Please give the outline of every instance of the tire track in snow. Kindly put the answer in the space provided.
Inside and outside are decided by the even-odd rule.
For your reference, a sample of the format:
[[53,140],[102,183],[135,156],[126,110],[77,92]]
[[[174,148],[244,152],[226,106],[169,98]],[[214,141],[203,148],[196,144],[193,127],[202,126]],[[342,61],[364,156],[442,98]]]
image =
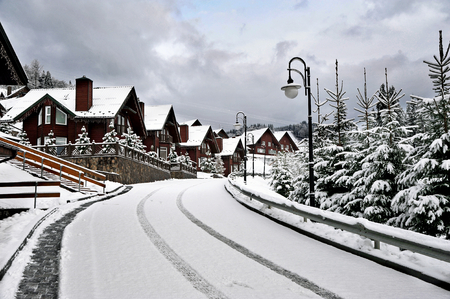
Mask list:
[[343,298],[319,286],[305,278],[291,271],[281,267],[269,260],[251,251],[245,247],[224,236],[202,222],[185,208],[182,202],[182,197],[188,189],[196,186],[191,186],[180,192],[177,198],[177,205],[181,212],[191,221],[209,234],[242,254],[266,267],[280,275],[284,276],[300,286],[310,290],[323,298],[332,299],[340,299]]
[[223,298],[227,298],[226,296],[207,281],[194,269],[178,255],[174,251],[155,230],[148,220],[145,215],[144,208],[146,201],[154,194],[162,188],[160,188],[150,193],[142,199],[138,205],[137,210],[138,219],[143,229],[151,241],[165,258],[192,284],[194,288],[206,295],[209,298],[215,298],[219,299]]

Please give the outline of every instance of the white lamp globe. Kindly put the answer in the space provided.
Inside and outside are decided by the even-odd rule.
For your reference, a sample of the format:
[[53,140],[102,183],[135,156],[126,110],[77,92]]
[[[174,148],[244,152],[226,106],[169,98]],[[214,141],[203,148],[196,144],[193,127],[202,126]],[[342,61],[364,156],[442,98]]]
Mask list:
[[298,94],[298,89],[302,88],[301,87],[301,85],[293,83],[291,83],[287,85],[282,87],[281,90],[283,90],[285,93],[286,97],[290,98],[291,99],[295,98]]

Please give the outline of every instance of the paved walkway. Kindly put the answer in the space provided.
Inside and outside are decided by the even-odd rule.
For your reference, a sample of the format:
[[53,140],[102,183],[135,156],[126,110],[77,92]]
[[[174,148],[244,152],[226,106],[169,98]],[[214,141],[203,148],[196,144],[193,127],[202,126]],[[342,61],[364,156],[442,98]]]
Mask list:
[[19,285],[16,295],[16,299],[43,298],[58,298],[59,284],[59,267],[61,244],[64,230],[67,225],[71,223],[78,213],[84,210],[95,203],[109,199],[120,194],[128,192],[132,187],[127,186],[124,190],[117,194],[104,197],[96,201],[86,203],[66,214],[61,218],[48,226],[39,237],[37,245],[33,250],[30,263],[26,267],[23,274],[23,278]]

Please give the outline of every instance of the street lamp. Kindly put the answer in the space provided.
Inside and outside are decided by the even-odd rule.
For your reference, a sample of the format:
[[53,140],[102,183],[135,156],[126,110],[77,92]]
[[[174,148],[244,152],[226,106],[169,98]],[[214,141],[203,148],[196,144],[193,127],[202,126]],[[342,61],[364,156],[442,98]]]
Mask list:
[[245,114],[241,111],[238,111],[236,115],[236,122],[234,125],[235,129],[238,130],[239,130],[241,126],[239,122],[239,114],[242,114],[242,119],[244,127],[244,171],[244,181],[245,185],[247,182],[246,178],[247,174],[246,166],[247,156],[247,119]]
[[254,172],[255,166],[254,164],[255,160],[255,151],[254,136],[252,133],[248,133],[248,137],[249,136],[251,135],[252,139],[253,151],[252,166],[252,176],[254,179],[254,175],[255,171]]
[[[314,167],[313,150],[312,125],[311,98],[310,73],[310,68],[306,66],[305,62],[302,58],[294,57],[289,62],[288,67],[289,77],[287,81],[288,84],[280,88],[285,92],[285,96],[292,99],[296,97],[301,86],[300,84],[295,84],[291,77],[291,71],[296,72],[301,75],[305,89],[305,94],[308,98],[308,118],[309,158],[309,172],[310,194],[309,192],[310,200],[310,206],[315,207],[316,205],[315,201],[314,180],[314,172],[313,165]],[[304,67],[304,74],[297,69],[291,68],[291,64],[294,60],[298,60],[303,63]]]

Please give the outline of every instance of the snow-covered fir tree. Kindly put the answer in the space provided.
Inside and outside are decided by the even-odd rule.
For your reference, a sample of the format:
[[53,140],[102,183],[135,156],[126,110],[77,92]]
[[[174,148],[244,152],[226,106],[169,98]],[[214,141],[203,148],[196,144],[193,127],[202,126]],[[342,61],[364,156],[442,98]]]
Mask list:
[[211,154],[209,151],[206,153],[207,157],[202,159],[201,158],[200,167],[200,168],[202,172],[211,173],[215,172],[215,163],[212,157],[211,158]]
[[216,173],[220,175],[224,175],[225,173],[225,168],[223,160],[220,155],[219,155],[215,157],[215,173]]
[[2,132],[6,134],[11,134],[11,128],[9,124],[5,123],[0,123],[0,132]]
[[127,131],[127,132],[122,134],[122,139],[119,140],[120,143],[138,151],[142,152],[146,152],[145,151],[146,146],[143,143],[139,136],[135,133],[133,131],[130,126],[129,128],[128,126]]
[[45,145],[55,145],[56,143],[56,137],[55,139],[54,134],[52,130],[50,130],[49,134],[48,134],[46,139],[45,140]]
[[288,153],[283,151],[278,153],[274,162],[272,166],[272,174],[270,182],[270,185],[274,191],[281,195],[288,198],[290,194],[293,190],[292,181],[293,181],[293,177],[290,171],[290,165],[289,160]]
[[390,223],[412,230],[436,236],[443,236],[450,240],[450,134],[449,130],[450,108],[450,82],[449,78],[450,68],[450,59],[449,54],[450,42],[445,52],[442,43],[442,31],[439,31],[439,56],[434,56],[434,62],[423,61],[430,67],[430,76],[432,80],[436,97],[429,99],[413,96],[417,107],[417,111],[424,122],[425,131],[417,134],[413,137],[415,148],[409,155],[407,160],[411,165],[399,177],[399,183],[403,188],[395,197],[391,207],[397,212],[398,216],[392,219]]
[[330,98],[328,98],[331,107],[335,108],[333,124],[326,126],[329,138],[330,139],[322,141],[328,143],[315,149],[315,155],[316,159],[314,167],[317,179],[316,187],[317,191],[317,199],[321,204],[321,208],[328,209],[336,204],[335,201],[341,197],[341,194],[349,192],[349,190],[345,183],[339,177],[345,176],[347,171],[343,166],[345,162],[343,152],[347,150],[350,144],[348,132],[356,128],[353,120],[347,118],[347,109],[346,102],[349,98],[344,96],[346,92],[343,89],[343,82],[339,88],[338,63],[336,59],[336,82],[334,91],[325,89]]
[[20,139],[19,143],[27,146],[32,146],[27,135],[26,131],[22,130],[24,131],[21,131],[18,135],[18,136]]
[[[105,133],[106,134],[102,137],[103,143],[115,143],[119,141],[119,138],[117,137],[117,133],[115,130],[114,124],[112,120],[109,125],[109,131]],[[115,151],[114,149],[115,145],[111,144],[103,144],[102,147],[102,152],[105,153],[114,153]]]
[[[404,171],[405,167],[403,161],[410,146],[404,142],[407,133],[407,129],[399,124],[398,116],[402,111],[399,100],[404,96],[400,91],[388,95],[380,93],[376,95],[378,100],[382,103],[385,108],[380,111],[381,123],[381,127],[376,127],[365,132],[370,140],[369,146],[361,152],[364,157],[361,162],[361,170],[356,171],[353,176],[354,187],[351,192],[354,199],[353,202],[361,205],[361,213],[368,219],[372,221],[383,223],[387,222],[393,215],[391,209],[391,200],[398,191],[397,180],[397,176]],[[387,69],[386,72],[386,86],[389,86],[387,80]]]
[[170,152],[168,158],[171,163],[177,163],[179,161],[178,156],[178,155],[171,147]]
[[90,138],[86,129],[84,125],[81,129],[81,133],[77,135],[79,136],[75,141],[76,148],[80,154],[85,154],[89,151],[91,146],[89,145],[91,142]]

